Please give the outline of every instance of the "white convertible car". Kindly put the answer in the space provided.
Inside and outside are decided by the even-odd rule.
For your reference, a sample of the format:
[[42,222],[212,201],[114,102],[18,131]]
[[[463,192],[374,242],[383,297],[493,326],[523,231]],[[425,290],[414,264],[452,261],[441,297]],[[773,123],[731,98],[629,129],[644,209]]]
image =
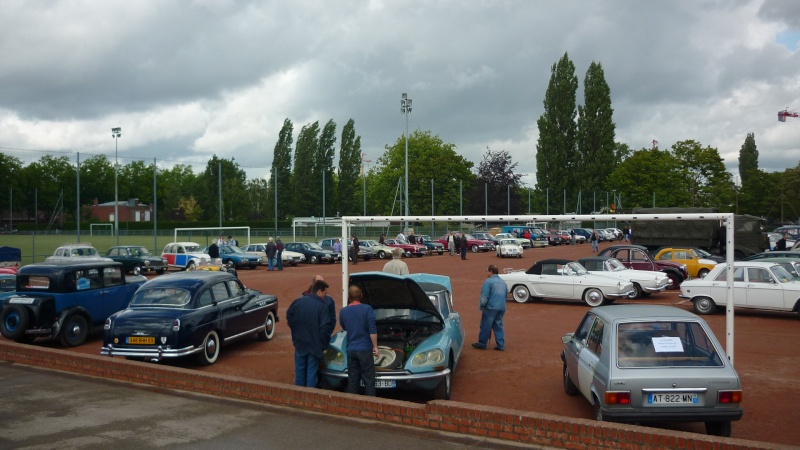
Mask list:
[[591,273],[607,276],[633,283],[634,291],[628,298],[633,299],[640,298],[649,294],[663,291],[670,285],[670,278],[663,272],[646,271],[630,269],[625,266],[617,259],[606,256],[594,256],[581,259],[577,261],[586,268]]
[[525,303],[532,299],[540,299],[544,298],[553,299],[581,300],[593,307],[609,303],[617,298],[630,296],[635,291],[632,283],[609,277],[590,273],[579,262],[557,259],[549,259],[536,262],[528,271],[513,271],[498,275],[506,282],[509,291],[512,295],[513,299],[519,303]]
[[[734,307],[796,312],[800,313],[800,283],[780,263],[755,261],[734,261],[733,283]],[[721,263],[714,267],[705,278],[685,281],[681,284],[681,297],[693,301],[695,311],[699,314],[710,314],[725,306],[727,299],[727,264]]]

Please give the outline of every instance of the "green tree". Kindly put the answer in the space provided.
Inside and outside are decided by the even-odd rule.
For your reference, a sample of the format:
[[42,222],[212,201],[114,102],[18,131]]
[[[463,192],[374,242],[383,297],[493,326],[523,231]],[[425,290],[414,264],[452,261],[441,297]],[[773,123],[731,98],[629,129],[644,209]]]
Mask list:
[[523,210],[520,200],[518,189],[521,185],[521,175],[513,172],[518,163],[513,163],[510,154],[506,151],[493,151],[487,147],[487,151],[478,167],[477,178],[471,186],[469,198],[469,210],[474,214],[502,215],[509,212],[518,213]]
[[689,206],[690,202],[689,191],[680,161],[670,152],[653,148],[636,151],[624,161],[610,174],[607,182],[609,187],[617,192],[621,197],[622,203],[616,207],[628,210],[637,207],[653,207],[653,199],[655,195],[656,206]]
[[350,119],[342,129],[341,146],[339,159],[338,202],[339,212],[343,215],[354,215],[362,212],[362,206],[361,189],[362,183],[360,178],[361,159],[362,155],[361,150],[361,137],[356,135],[354,119]]
[[252,220],[264,220],[274,215],[270,207],[275,204],[270,195],[271,190],[268,186],[268,180],[261,178],[248,180],[246,184],[246,196],[249,207],[249,211],[247,215],[247,219]]
[[182,197],[179,201],[177,210],[180,216],[180,219],[191,222],[200,220],[203,215],[203,210],[193,195],[189,195],[188,197]]
[[183,218],[184,214],[181,209],[181,202],[184,197],[188,197],[193,191],[197,177],[194,173],[191,165],[187,166],[181,164],[177,164],[169,169],[159,170],[157,177],[158,204],[157,205],[159,217],[170,218],[168,219],[179,220]]
[[602,66],[598,63],[592,62],[586,74],[584,81],[584,106],[578,106],[577,139],[577,157],[576,161],[577,171],[581,175],[577,179],[579,188],[585,192],[604,190],[607,177],[615,167],[615,154],[617,149],[615,142],[615,125],[613,121],[613,109],[611,105],[611,98],[610,89],[604,77]]
[[[81,201],[81,205],[91,204],[95,198],[100,203],[107,203],[115,200],[115,168],[111,161],[104,155],[95,155],[80,163]],[[69,197],[65,194],[64,200],[70,205],[74,205],[75,199]],[[125,198],[119,194],[119,185],[117,184],[117,199],[122,202]],[[68,161],[62,160],[59,165],[69,164]],[[117,172],[116,181],[119,184],[120,176]],[[64,168],[60,170],[67,170]]]
[[739,163],[739,173],[742,186],[749,181],[750,177],[755,175],[758,170],[758,157],[759,155],[755,141],[754,133],[748,133],[746,138],[740,150],[738,159]]
[[321,188],[318,192],[315,187],[320,185],[314,181],[314,159],[318,146],[319,136],[319,123],[315,122],[312,124],[303,126],[298,135],[295,152],[293,174],[291,178],[293,199],[292,208],[292,215],[305,217],[319,214],[314,211],[315,197],[321,196]]
[[318,145],[314,154],[312,178],[316,193],[313,197],[314,202],[312,211],[313,215],[328,216],[332,216],[336,214],[337,202],[330,199],[336,199],[334,188],[334,179],[333,160],[335,155],[336,131],[336,125],[333,120],[329,120],[322,130],[318,141]]
[[551,67],[551,76],[544,100],[544,112],[537,122],[539,133],[536,149],[536,162],[537,186],[542,190],[550,188],[550,192],[560,192],[565,189],[573,190],[579,185],[575,182],[578,177],[576,170],[576,95],[578,84],[574,65],[565,52],[564,57]]
[[152,204],[153,194],[153,164],[146,165],[144,161],[138,160],[119,167],[118,178],[119,198],[121,201],[134,198],[138,198],[144,203]]
[[734,192],[731,174],[727,171],[724,163],[717,149],[709,147],[703,147],[697,142],[692,139],[675,143],[672,147],[673,154],[680,163],[684,181],[683,185],[688,187],[689,201],[689,206],[714,207],[724,211],[732,211],[731,207],[734,202]]
[[[194,193],[201,210],[206,214],[202,217],[208,220],[219,219],[223,222],[227,220],[243,220],[248,216],[249,206],[246,200],[246,173],[240,167],[233,158],[229,160],[214,155],[209,161],[204,172],[197,177],[196,182],[197,187]],[[222,212],[220,212],[220,179],[221,177]]]
[[[0,153],[0,185],[4,190],[0,195],[5,201],[0,204],[0,209],[5,209],[11,207],[15,210],[19,211],[27,208],[25,203],[29,203],[32,207],[33,202],[26,202],[28,196],[26,192],[28,188],[24,183],[24,179],[21,175],[23,170],[22,161],[18,158],[13,156]],[[12,198],[9,198],[9,190],[13,191]]]
[[277,180],[278,201],[277,218],[284,218],[290,209],[290,204],[292,200],[291,192],[291,176],[293,133],[293,122],[286,118],[280,131],[279,136],[274,148],[269,187],[269,200],[270,212],[275,211],[274,204],[276,184],[276,178]]

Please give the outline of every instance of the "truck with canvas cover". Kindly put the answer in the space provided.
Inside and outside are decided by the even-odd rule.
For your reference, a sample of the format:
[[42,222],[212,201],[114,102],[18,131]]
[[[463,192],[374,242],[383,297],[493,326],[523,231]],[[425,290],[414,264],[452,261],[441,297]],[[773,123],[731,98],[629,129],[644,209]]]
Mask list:
[[[725,250],[725,238],[726,228],[724,224],[717,220],[681,220],[675,221],[641,220],[633,223],[633,243],[645,246],[651,251],[661,247],[698,247],[715,254],[723,254]],[[766,234],[761,231],[762,219],[754,216],[746,215],[734,215],[735,234],[734,239],[735,257],[739,259],[765,251],[769,246]],[[635,208],[632,214],[693,214],[718,213],[717,208],[700,208],[696,207],[684,208]]]

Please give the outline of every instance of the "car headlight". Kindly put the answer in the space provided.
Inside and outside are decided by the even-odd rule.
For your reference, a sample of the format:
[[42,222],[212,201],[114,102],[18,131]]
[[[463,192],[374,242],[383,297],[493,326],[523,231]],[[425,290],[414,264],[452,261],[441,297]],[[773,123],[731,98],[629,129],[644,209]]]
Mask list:
[[444,352],[439,348],[417,353],[413,358],[411,363],[412,367],[420,367],[438,365],[444,363]]
[[345,365],[344,356],[342,352],[331,348],[326,348],[323,353],[323,357],[325,364],[329,366],[336,365]]

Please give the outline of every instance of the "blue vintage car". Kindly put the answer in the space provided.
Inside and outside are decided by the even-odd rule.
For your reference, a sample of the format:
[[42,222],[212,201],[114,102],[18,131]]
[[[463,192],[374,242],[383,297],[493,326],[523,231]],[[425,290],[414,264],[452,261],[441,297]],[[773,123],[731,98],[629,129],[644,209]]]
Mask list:
[[[246,252],[239,247],[232,245],[219,245],[219,257],[225,265],[236,268],[240,268],[247,267],[251,269],[257,268],[261,263],[261,258],[258,254]],[[203,251],[208,255],[208,247],[204,247]]]
[[[419,273],[402,276],[381,272],[364,272],[350,275],[350,284],[359,286],[363,293],[362,303],[372,305],[377,323],[379,355],[375,357],[376,389],[409,389],[430,391],[435,399],[450,399],[452,381],[463,346],[465,335],[459,314],[454,309],[450,279],[446,276]],[[335,389],[343,389],[347,383],[347,332],[341,331],[331,338],[329,348],[324,351],[323,383]]]
[[273,339],[277,317],[278,300],[276,296],[246,288],[235,275],[222,271],[203,271],[199,270],[165,275],[149,281],[136,292],[127,308],[109,317],[104,326],[104,338],[101,354],[111,356],[119,356],[156,362],[163,358],[174,358],[196,354],[199,364],[210,365],[217,361],[222,346],[237,339],[256,335],[262,341]]
[[285,244],[285,249],[303,254],[307,263],[314,264],[325,262],[332,264],[342,259],[341,253],[324,249],[315,243],[305,242],[292,242]]

